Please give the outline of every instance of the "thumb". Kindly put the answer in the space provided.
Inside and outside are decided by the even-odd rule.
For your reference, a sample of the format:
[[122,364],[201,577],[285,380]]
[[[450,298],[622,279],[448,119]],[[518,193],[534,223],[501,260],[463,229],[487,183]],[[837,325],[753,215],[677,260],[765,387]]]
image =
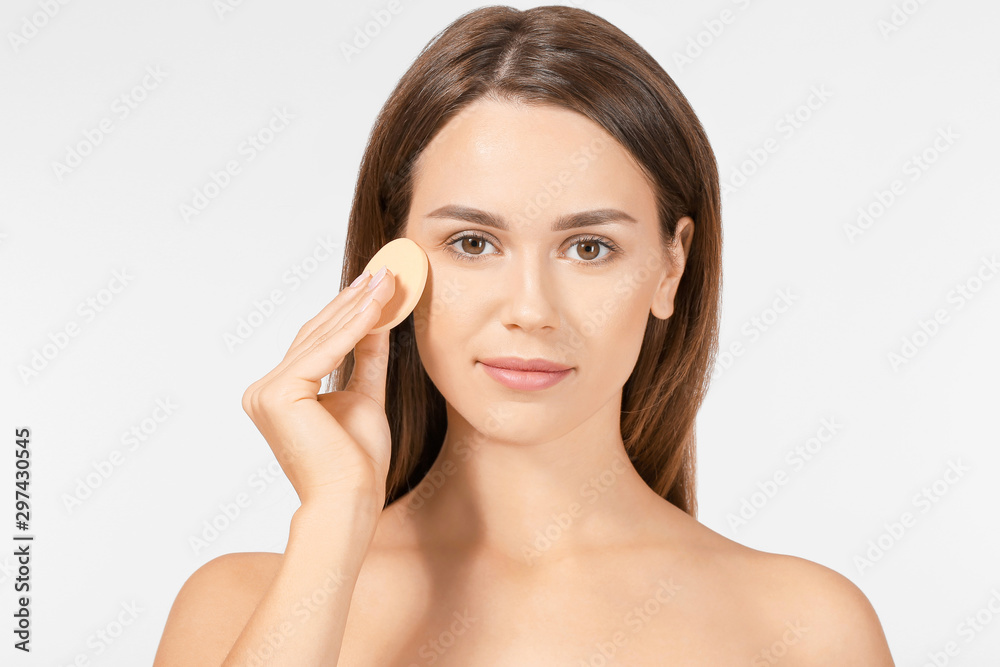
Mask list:
[[354,366],[350,380],[344,390],[361,393],[368,396],[378,403],[385,410],[385,393],[389,348],[390,332],[387,330],[380,333],[368,334],[357,343],[354,349]]

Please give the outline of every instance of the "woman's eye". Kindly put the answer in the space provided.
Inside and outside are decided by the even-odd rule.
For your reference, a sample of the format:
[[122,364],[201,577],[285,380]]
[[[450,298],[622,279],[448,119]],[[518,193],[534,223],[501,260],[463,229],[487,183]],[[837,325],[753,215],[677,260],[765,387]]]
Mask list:
[[[611,255],[618,249],[610,241],[606,241],[595,238],[585,238],[577,240],[571,244],[567,252],[570,259],[581,264],[599,265],[611,260]],[[496,249],[490,240],[477,234],[466,234],[451,241],[446,244],[458,259],[473,261],[495,253]]]
[[[578,250],[578,260],[586,262],[596,262],[602,259],[610,252],[609,248],[599,241],[590,239],[584,239],[576,242],[570,247],[570,251]],[[602,255],[599,254],[602,248],[608,251]]]
[[[477,236],[468,235],[458,238],[447,244],[462,258],[471,258],[483,255],[490,254],[484,251],[484,246],[488,245],[492,245],[487,239]],[[456,249],[456,244],[462,244]]]

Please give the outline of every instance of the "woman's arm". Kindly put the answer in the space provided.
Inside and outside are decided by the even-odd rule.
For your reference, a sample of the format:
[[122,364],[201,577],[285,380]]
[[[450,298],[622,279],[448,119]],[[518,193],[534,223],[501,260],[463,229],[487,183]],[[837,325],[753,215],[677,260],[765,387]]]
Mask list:
[[[301,328],[281,363],[244,392],[242,406],[265,438],[303,503],[293,516],[285,555],[262,595],[267,568],[246,566],[246,557],[214,562],[196,572],[183,587],[170,613],[155,663],[157,667],[261,665],[306,667],[337,664],[354,587],[382,511],[391,450],[391,434],[384,406],[389,332],[370,333],[395,290],[393,274],[384,266],[374,277],[364,272]],[[338,367],[353,348],[356,361],[346,389],[320,395],[321,380]]]
[[293,516],[285,555],[259,554],[230,554],[206,563],[189,578],[174,601],[154,662],[154,667],[199,666],[223,667],[253,665],[281,666],[334,665],[339,655],[354,587],[377,523],[371,491],[360,491],[301,506]]

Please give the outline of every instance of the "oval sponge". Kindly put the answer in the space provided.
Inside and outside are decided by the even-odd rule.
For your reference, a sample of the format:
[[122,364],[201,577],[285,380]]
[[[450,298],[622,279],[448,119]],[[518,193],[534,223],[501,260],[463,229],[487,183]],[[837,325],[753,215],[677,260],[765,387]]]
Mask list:
[[384,265],[392,272],[395,282],[395,291],[389,302],[383,306],[380,318],[369,333],[380,333],[394,327],[404,320],[415,308],[421,296],[426,283],[429,265],[427,256],[420,246],[408,238],[398,238],[384,245],[371,259],[364,269],[374,275]]

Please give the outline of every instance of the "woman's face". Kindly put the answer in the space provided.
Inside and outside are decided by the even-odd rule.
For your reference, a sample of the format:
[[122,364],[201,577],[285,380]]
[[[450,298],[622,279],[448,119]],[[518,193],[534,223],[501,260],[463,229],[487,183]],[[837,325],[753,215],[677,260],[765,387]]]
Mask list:
[[[449,405],[449,428],[463,429],[453,421],[461,418],[487,437],[526,443],[545,441],[582,429],[604,407],[604,419],[612,409],[617,424],[621,389],[635,366],[650,311],[659,318],[669,317],[685,257],[679,243],[672,260],[661,243],[653,190],[628,153],[598,125],[580,114],[555,106],[529,107],[480,99],[451,120],[425,149],[416,164],[413,197],[404,235],[424,248],[430,263],[427,286],[414,312],[416,341],[425,370]],[[571,368],[555,385],[533,390],[510,388],[493,377],[481,360],[497,357],[543,358]]]

